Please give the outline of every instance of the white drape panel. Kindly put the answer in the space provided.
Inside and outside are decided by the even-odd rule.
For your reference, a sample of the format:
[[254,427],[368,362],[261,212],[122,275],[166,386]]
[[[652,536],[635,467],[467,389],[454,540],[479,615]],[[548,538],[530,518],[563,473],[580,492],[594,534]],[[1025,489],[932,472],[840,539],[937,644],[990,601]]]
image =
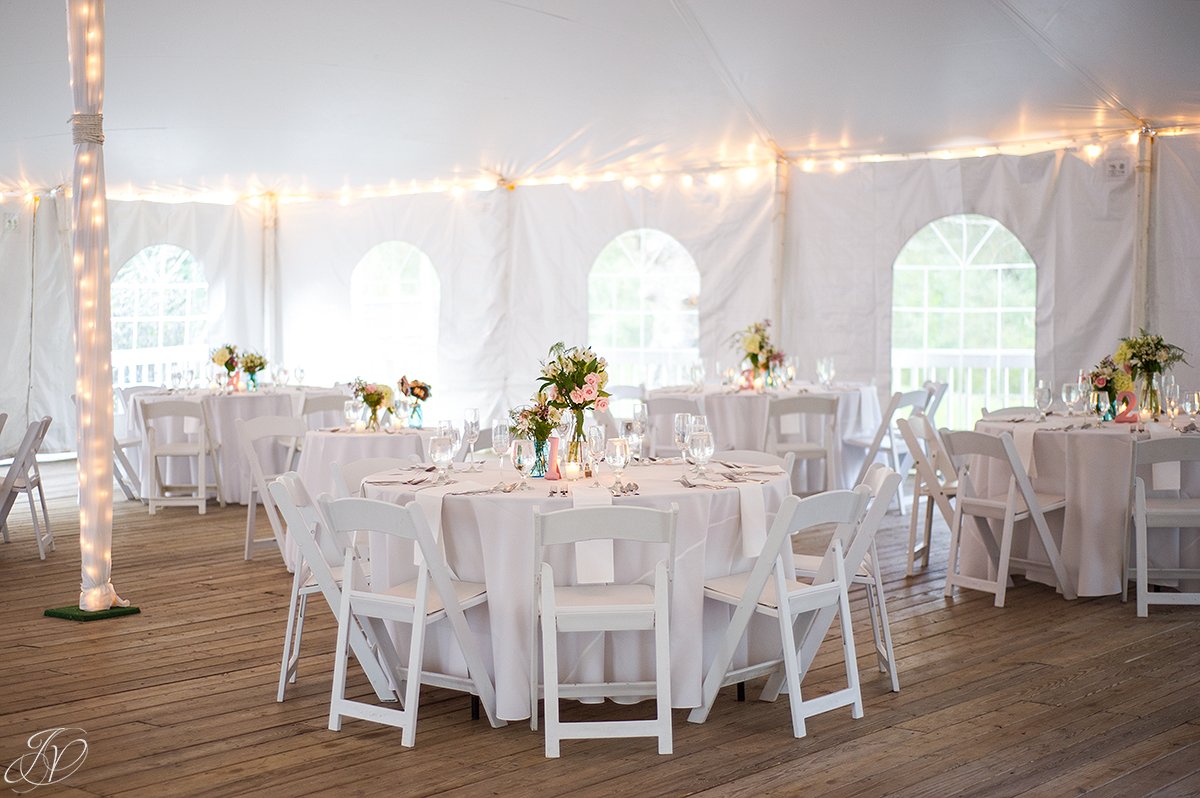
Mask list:
[[163,203],[115,201],[109,204],[112,274],[116,273],[125,262],[148,245],[170,244],[190,250],[201,266],[208,284],[209,325],[206,339],[212,348],[227,340],[261,352],[267,344],[264,331],[264,301],[262,270],[262,212],[249,204],[223,205],[196,203],[168,204]]
[[[76,126],[73,183],[73,262],[75,270],[76,391],[77,403],[81,570],[80,609],[95,611],[123,603],[110,582],[112,519],[112,440],[113,432],[108,250],[108,236],[102,140],[82,140]],[[104,0],[70,0],[67,5],[70,66],[75,114],[100,115],[103,109]]]
[[[411,373],[407,376],[433,382],[433,396],[425,412],[426,424],[442,418],[461,419],[464,407],[478,407],[485,421],[499,411],[508,363],[507,247],[505,236],[509,191],[486,192],[468,192],[459,197],[446,193],[372,199],[345,206],[328,201],[280,205],[278,238],[283,337],[282,362],[304,366],[306,383],[326,385],[361,377],[394,383],[402,374],[356,374],[345,371],[345,353],[357,345],[350,332],[350,280],[353,269],[370,249],[384,241],[405,241],[426,253],[439,277],[441,295],[438,346],[439,373],[435,382],[427,375]],[[407,322],[399,318],[376,334],[386,339]]]
[[[892,265],[907,240],[927,223],[950,214],[977,213],[997,218],[1020,239],[1037,264],[1036,367],[1040,376],[1070,375],[1111,352],[1128,327],[1129,270],[1133,256],[1134,206],[1133,151],[1117,143],[1092,164],[1073,153],[1053,152],[1021,157],[998,156],[952,161],[935,160],[857,165],[840,174],[792,172],[787,216],[784,346],[805,358],[804,368],[811,371],[818,356],[836,356],[839,376],[890,384]],[[1103,167],[1108,159],[1129,160],[1126,177],[1107,178]]]
[[1190,365],[1179,364],[1173,371],[1183,389],[1200,390],[1200,221],[1200,134],[1181,137],[1161,137],[1155,142],[1157,171],[1153,197],[1152,248],[1149,293],[1149,317],[1155,331],[1187,351]]
[[33,290],[33,248],[34,204],[7,202],[0,207],[5,218],[15,218],[15,229],[0,228],[0,343],[0,411],[10,416],[0,435],[0,457],[11,456],[23,437],[29,416],[28,408],[31,379],[30,345],[32,328]]
[[726,344],[734,329],[771,315],[774,301],[771,291],[775,250],[772,241],[773,174],[768,172],[746,185],[727,172],[722,186],[714,188],[699,178],[687,189],[671,178],[658,187],[626,188],[619,182],[593,184],[578,192],[566,184],[535,187],[514,191],[511,315],[512,378],[507,396],[511,405],[527,402],[535,387],[538,365],[554,342],[586,343],[588,328],[587,288],[589,271],[603,248],[621,233],[638,228],[659,229],[677,239],[694,259],[702,278],[699,308],[701,358],[731,363],[734,351]]

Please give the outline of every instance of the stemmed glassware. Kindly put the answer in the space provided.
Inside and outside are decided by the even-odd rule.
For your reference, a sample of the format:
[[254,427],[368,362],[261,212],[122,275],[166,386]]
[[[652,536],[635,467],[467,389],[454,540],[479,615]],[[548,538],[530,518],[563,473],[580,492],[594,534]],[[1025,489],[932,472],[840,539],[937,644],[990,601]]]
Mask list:
[[435,485],[444,485],[449,483],[447,472],[451,464],[455,449],[451,438],[440,434],[430,439],[429,453],[432,463],[437,467],[438,475]]
[[343,405],[344,419],[347,425],[353,430],[357,422],[361,420],[362,404],[359,400],[347,400]]
[[[450,439],[454,454],[458,451],[462,439],[462,435],[452,420],[442,420],[438,422],[437,435],[446,437]],[[452,463],[449,471],[454,471]]]
[[817,371],[818,379],[822,386],[828,389],[832,386],[836,371],[833,357],[825,357],[817,360]]
[[1096,409],[1096,413],[1101,421],[1107,416],[1110,410],[1110,400],[1107,392],[1102,390],[1095,392],[1095,401],[1094,405]]
[[466,471],[471,472],[482,471],[482,464],[477,463],[475,457],[475,445],[480,435],[480,427],[479,410],[475,408],[468,408],[465,412],[465,417],[463,427],[463,436],[468,445],[467,464]]
[[591,487],[602,487],[599,478],[598,466],[601,459],[605,456],[606,448],[606,432],[604,427],[596,425],[588,428],[586,435],[589,463],[593,474],[594,480]]
[[674,426],[673,425],[675,447],[679,449],[681,456],[687,459],[687,438],[691,428],[693,420],[692,414],[686,413],[676,413],[673,418]]
[[688,448],[697,466],[697,476],[703,478],[706,474],[706,467],[715,451],[714,440],[711,432],[706,424],[697,423],[693,425],[688,438]]
[[533,442],[527,439],[517,439],[512,442],[512,456],[513,464],[520,476],[520,483],[516,491],[528,491],[532,489],[527,482],[527,472],[533,467],[535,456],[535,450]]
[[1061,387],[1061,397],[1068,409],[1068,416],[1075,415],[1080,396],[1079,387],[1078,383],[1063,383]]
[[504,489],[505,485],[503,477],[503,461],[504,457],[509,451],[511,440],[510,428],[506,422],[501,421],[494,424],[492,428],[492,438],[493,450],[499,455],[500,461],[500,477],[499,481],[493,490],[498,491]]
[[606,442],[605,449],[605,461],[613,471],[616,478],[610,490],[619,493],[624,489],[621,479],[623,471],[628,463],[628,444],[624,439],[614,438]]
[[635,463],[645,464],[645,445],[646,437],[650,432],[647,407],[644,402],[638,401],[634,403],[632,410],[630,434],[637,437],[637,450]]
[[624,422],[624,437],[628,444],[630,464],[631,467],[644,463],[642,456],[643,438],[638,425],[635,421]]
[[1183,393],[1182,406],[1183,410],[1190,418],[1194,418],[1200,411],[1200,391],[1188,391]]
[[1045,380],[1038,380],[1037,386],[1035,390],[1035,404],[1039,412],[1038,421],[1045,421],[1047,412],[1051,407],[1053,400],[1053,395],[1051,389]]
[[301,366],[294,369],[294,375],[296,379],[298,386],[303,386],[304,374],[304,370]]

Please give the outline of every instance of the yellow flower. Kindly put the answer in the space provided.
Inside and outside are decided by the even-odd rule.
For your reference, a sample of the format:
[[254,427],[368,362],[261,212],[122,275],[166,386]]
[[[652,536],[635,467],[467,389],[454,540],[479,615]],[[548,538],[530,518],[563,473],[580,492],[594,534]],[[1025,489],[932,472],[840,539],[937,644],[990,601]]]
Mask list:
[[1129,361],[1132,353],[1129,344],[1126,342],[1121,342],[1112,357],[1113,361],[1118,364],[1123,364]]
[[230,357],[230,353],[228,349],[223,347],[215,351],[213,358],[213,362],[217,365],[223,367]]
[[1114,373],[1112,380],[1117,393],[1128,390],[1133,391],[1133,382],[1130,376],[1122,369],[1117,369]]
[[759,336],[752,334],[743,337],[742,344],[744,351],[751,354],[756,354],[760,351],[761,343]]

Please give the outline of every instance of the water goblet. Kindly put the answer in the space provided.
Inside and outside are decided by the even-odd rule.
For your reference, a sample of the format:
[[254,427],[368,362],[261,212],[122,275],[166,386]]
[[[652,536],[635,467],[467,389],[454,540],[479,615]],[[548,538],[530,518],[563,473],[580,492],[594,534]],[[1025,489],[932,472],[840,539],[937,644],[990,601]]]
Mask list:
[[494,424],[492,428],[492,440],[493,450],[499,455],[500,463],[500,480],[493,490],[502,490],[505,486],[503,478],[503,463],[504,457],[509,451],[511,440],[510,430],[506,422],[501,421]]
[[297,385],[303,385],[304,375],[304,370],[301,366],[294,369],[294,374],[296,379]]
[[517,439],[512,442],[512,456],[513,464],[520,477],[520,483],[516,491],[528,491],[533,489],[527,484],[527,472],[532,468],[535,457],[535,448],[533,442],[527,439]]
[[479,409],[475,408],[468,408],[465,413],[465,417],[463,425],[463,436],[469,447],[467,457],[468,466],[466,470],[470,472],[482,471],[482,465],[477,463],[475,457],[475,445],[480,435]]
[[353,428],[356,422],[360,419],[361,409],[361,403],[356,400],[348,400],[344,402],[343,408],[344,420],[349,427]]
[[447,472],[451,464],[454,452],[454,447],[450,437],[438,435],[430,439],[429,452],[432,463],[437,467],[438,475],[435,485],[443,485],[448,484]]
[[1108,416],[1111,406],[1109,397],[1107,391],[1097,391],[1095,395],[1096,397],[1095,405],[1097,414],[1102,422]]
[[594,479],[591,487],[602,487],[599,481],[598,468],[600,460],[604,457],[606,448],[606,432],[603,426],[593,426],[588,428],[586,436],[589,461]]
[[614,472],[615,480],[610,489],[616,493],[622,492],[624,486],[621,481],[623,471],[627,464],[629,455],[627,442],[619,437],[606,441],[605,450],[605,461]]
[[[459,430],[452,420],[445,419],[438,421],[437,430],[437,434],[449,438],[454,449],[454,453],[458,451],[462,438]],[[454,471],[453,463],[451,464],[450,471]]]
[[686,458],[687,444],[686,446],[687,437],[692,424],[692,415],[688,413],[675,413],[673,420],[674,444],[680,451],[680,455]]
[[706,476],[706,467],[714,453],[715,449],[712,434],[707,428],[695,427],[689,435],[688,446],[691,454],[697,465],[697,475],[700,479]]
[[1068,410],[1068,416],[1074,416],[1079,397],[1079,388],[1077,383],[1064,383],[1061,387],[1061,397]]
[[171,385],[173,391],[177,391],[181,386],[183,379],[183,375],[181,371],[173,370],[170,375]]
[[1035,392],[1035,404],[1039,412],[1038,421],[1045,421],[1047,412],[1051,407],[1053,400],[1053,395],[1051,389],[1045,380],[1038,380]]

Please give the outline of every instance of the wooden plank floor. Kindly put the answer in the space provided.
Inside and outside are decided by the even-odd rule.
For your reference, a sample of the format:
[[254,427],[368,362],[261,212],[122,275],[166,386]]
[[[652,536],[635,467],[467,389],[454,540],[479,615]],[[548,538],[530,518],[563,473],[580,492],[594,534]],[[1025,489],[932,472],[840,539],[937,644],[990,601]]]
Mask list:
[[[60,725],[87,730],[88,758],[63,784],[38,788],[33,795],[482,795],[931,796],[1200,795],[1200,608],[1155,608],[1147,621],[1114,597],[1065,602],[1046,587],[1019,581],[1005,609],[995,610],[989,597],[971,591],[943,600],[944,561],[914,580],[903,577],[904,521],[891,515],[880,538],[903,690],[893,695],[867,653],[870,637],[861,593],[854,600],[866,716],[854,721],[846,709],[811,719],[805,740],[791,738],[787,703],[736,702],[732,687],[723,692],[706,725],[688,724],[685,710],[675,711],[675,755],[659,757],[651,740],[566,742],[560,761],[543,759],[541,737],[519,722],[497,730],[470,718],[466,697],[432,688],[424,691],[416,749],[401,748],[397,730],[349,720],[339,734],[325,729],[335,623],[318,601],[306,627],[300,679],[282,705],[273,700],[290,578],[275,555],[241,560],[244,508],[163,511],[153,519],[136,503],[117,502],[113,554],[115,587],[143,610],[139,616],[83,624],[41,617],[42,610],[77,600],[79,563],[76,511],[66,470],[50,480],[62,496],[51,501],[58,548],[44,563],[38,560],[27,513],[18,506],[12,518],[12,543],[0,546],[0,767],[23,755],[29,734]],[[836,633],[826,643],[804,690],[818,692],[839,686]],[[563,717],[582,718],[607,713],[632,717],[648,708],[565,704]],[[943,561],[947,532],[940,526],[936,548]],[[355,673],[354,691],[367,694],[365,679]]]

